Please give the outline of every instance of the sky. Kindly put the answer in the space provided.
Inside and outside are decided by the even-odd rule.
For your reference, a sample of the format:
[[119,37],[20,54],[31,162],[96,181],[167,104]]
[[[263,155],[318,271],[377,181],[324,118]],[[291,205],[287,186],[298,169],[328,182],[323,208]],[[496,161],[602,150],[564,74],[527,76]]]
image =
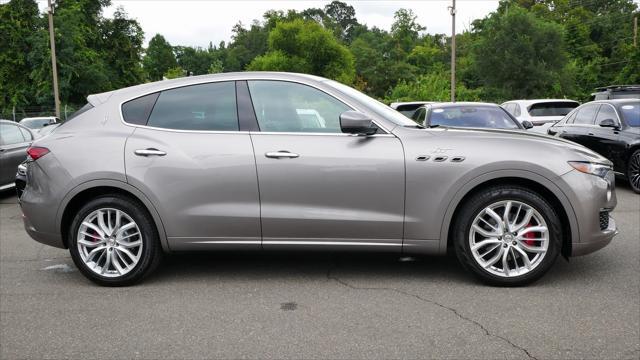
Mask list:
[[[322,8],[331,1],[272,1],[238,0],[234,1],[210,0],[193,1],[189,0],[112,0],[112,6],[105,10],[104,15],[110,17],[118,6],[122,6],[131,18],[137,19],[145,33],[145,45],[156,33],[160,33],[173,45],[183,45],[207,47],[210,41],[216,46],[221,41],[229,42],[232,34],[231,29],[239,21],[248,26],[254,19],[262,20],[263,13],[270,9],[281,10],[293,9],[298,10],[309,8]],[[371,27],[375,26],[390,31],[394,13],[398,8],[408,8],[414,10],[420,24],[427,27],[426,33],[451,33],[451,18],[447,7],[451,5],[451,0],[393,1],[378,1],[344,1],[355,8],[357,20]],[[498,8],[498,0],[456,0],[457,13],[456,26],[457,33],[470,28],[470,24],[474,19],[481,18]],[[39,5],[43,11],[46,6],[46,1],[39,0]]]

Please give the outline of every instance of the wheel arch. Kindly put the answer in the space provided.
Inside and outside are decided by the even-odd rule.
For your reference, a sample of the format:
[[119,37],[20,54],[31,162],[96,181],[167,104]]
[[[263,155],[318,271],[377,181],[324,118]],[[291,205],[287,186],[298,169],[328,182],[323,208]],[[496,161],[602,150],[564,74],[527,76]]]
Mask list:
[[443,222],[440,238],[440,252],[445,253],[450,249],[453,240],[452,235],[454,219],[467,199],[483,189],[495,185],[519,185],[534,190],[548,201],[561,218],[563,233],[562,254],[566,259],[570,256],[572,249],[572,244],[579,242],[579,236],[578,225],[575,213],[569,200],[559,187],[550,180],[542,176],[532,172],[521,170],[507,170],[488,173],[477,177],[467,183],[455,194],[448,207]]
[[56,218],[57,230],[61,235],[64,246],[68,249],[68,229],[72,221],[75,213],[87,200],[101,195],[110,194],[118,194],[128,197],[141,204],[150,214],[158,231],[159,238],[164,252],[170,252],[164,226],[158,212],[155,207],[147,197],[136,188],[127,183],[121,181],[103,179],[105,180],[93,180],[79,185],[74,188],[64,197],[58,210]]

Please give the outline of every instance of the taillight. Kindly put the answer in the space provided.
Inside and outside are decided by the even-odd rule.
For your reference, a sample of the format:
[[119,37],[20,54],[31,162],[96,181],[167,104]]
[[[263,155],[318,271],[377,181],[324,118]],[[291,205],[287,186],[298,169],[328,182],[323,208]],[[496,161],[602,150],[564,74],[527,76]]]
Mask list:
[[30,158],[35,161],[36,160],[49,153],[51,151],[47,148],[34,146],[36,147],[30,147],[27,149],[27,153]]

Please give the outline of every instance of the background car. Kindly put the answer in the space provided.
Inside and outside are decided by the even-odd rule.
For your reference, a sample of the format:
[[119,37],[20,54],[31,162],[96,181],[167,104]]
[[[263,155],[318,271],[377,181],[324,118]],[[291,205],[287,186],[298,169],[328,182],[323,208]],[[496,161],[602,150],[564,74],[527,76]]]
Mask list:
[[563,99],[538,99],[536,100],[514,100],[503,103],[501,106],[521,122],[526,120],[531,122],[535,126],[531,130],[537,132],[546,133],[549,126],[560,120],[572,110],[580,105],[578,101]]
[[34,134],[27,128],[14,122],[6,120],[0,120],[0,191],[14,187],[14,181],[18,165],[26,159],[27,153],[27,149],[34,139]]
[[640,85],[612,85],[604,87],[597,88],[595,92],[591,94],[590,100],[598,100],[619,99],[632,98],[636,99],[640,99]]
[[630,99],[619,99],[617,100],[603,100],[591,102],[582,105],[570,113],[562,120],[548,129],[548,134],[558,136],[575,142],[585,146],[599,153],[613,162],[615,171],[625,176],[635,192],[640,193],[640,100]]
[[60,119],[56,117],[30,117],[28,118],[23,118],[19,123],[24,126],[30,129],[35,133],[39,132],[43,128],[49,126],[53,124],[61,123]]
[[421,107],[415,111],[412,119],[418,123],[428,127],[442,126],[453,127],[480,128],[509,129],[518,129],[523,130],[533,127],[530,122],[526,121],[520,122],[498,105],[490,103],[464,102],[457,102],[453,103],[437,103]]
[[415,101],[413,102],[394,102],[390,104],[390,107],[406,116],[406,117],[411,118],[417,109],[425,105],[432,104],[436,102],[424,101]]

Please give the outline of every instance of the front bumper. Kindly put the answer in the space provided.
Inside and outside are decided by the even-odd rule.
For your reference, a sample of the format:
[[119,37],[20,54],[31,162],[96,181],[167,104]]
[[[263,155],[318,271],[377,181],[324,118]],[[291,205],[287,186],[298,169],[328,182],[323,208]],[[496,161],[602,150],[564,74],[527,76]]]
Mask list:
[[[571,245],[571,256],[579,256],[588,254],[598,250],[609,244],[618,232],[615,220],[608,214],[617,204],[615,189],[615,174],[611,171],[603,178],[573,170],[561,177],[569,187],[569,191],[565,192],[569,195],[577,221],[577,229],[571,229],[578,232],[578,241],[573,241]],[[605,214],[604,220],[609,221],[601,221],[601,213]]]

